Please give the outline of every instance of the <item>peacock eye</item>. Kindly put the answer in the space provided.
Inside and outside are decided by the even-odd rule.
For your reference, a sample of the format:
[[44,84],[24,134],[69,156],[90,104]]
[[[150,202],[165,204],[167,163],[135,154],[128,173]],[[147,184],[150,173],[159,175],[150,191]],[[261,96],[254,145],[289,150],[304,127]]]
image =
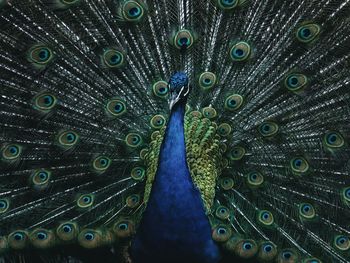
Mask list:
[[225,101],[225,109],[230,111],[234,111],[238,109],[242,106],[243,102],[243,98],[242,96],[237,94],[233,94],[233,95],[228,96]]
[[233,188],[234,186],[234,180],[231,178],[225,177],[227,178],[224,178],[220,179],[219,184],[223,190],[229,190]]
[[230,212],[228,208],[224,206],[219,206],[216,210],[215,215],[220,219],[224,220],[229,218],[230,214]]
[[93,167],[95,171],[101,172],[106,171],[109,167],[111,163],[111,159],[105,156],[97,156],[93,161]]
[[125,140],[127,145],[128,146],[134,148],[139,147],[143,142],[142,138],[139,134],[135,133],[130,133],[128,134],[127,135]]
[[62,230],[66,233],[68,233],[72,232],[72,227],[69,225],[64,225],[62,228]]
[[203,107],[202,113],[205,118],[212,119],[216,117],[217,115],[217,114],[216,110],[212,107],[205,107],[204,109]]
[[232,60],[236,62],[243,61],[247,60],[250,56],[251,54],[251,48],[249,44],[245,42],[241,41],[233,45],[230,50],[230,56]]
[[14,144],[8,144],[10,145],[6,145],[2,150],[2,157],[6,160],[13,160],[19,157],[22,151],[22,147],[18,145]]
[[134,167],[131,172],[131,176],[134,180],[138,181],[142,181],[144,179],[146,171],[145,172],[145,168],[141,167]]
[[242,159],[246,152],[245,148],[244,148],[240,146],[235,146],[237,147],[233,147],[229,154],[229,159],[233,161],[237,161]]
[[46,65],[47,64],[52,60],[53,56],[52,50],[49,48],[48,47],[39,45],[40,46],[33,46],[33,47],[29,49],[28,56],[28,60],[31,62],[40,66]]
[[273,247],[269,244],[265,245],[263,247],[264,252],[269,253],[272,251]]
[[307,219],[313,219],[316,215],[316,213],[314,207],[310,204],[307,203],[303,203],[299,205],[299,214],[302,218]]
[[236,7],[237,7],[237,6],[239,2],[239,0],[217,0],[218,4],[219,7],[224,10],[230,10]]
[[304,259],[303,263],[321,263],[321,261],[315,258],[309,258],[305,260]]
[[254,187],[261,186],[264,182],[264,178],[262,174],[258,172],[252,172],[250,173],[249,173],[247,177],[247,181],[248,185]]
[[34,172],[31,178],[31,182],[35,188],[42,189],[44,188],[48,185],[50,177],[51,177],[51,172],[47,170],[43,169],[41,169]]
[[24,249],[27,244],[28,237],[26,232],[22,230],[16,230],[8,235],[8,243],[11,248],[18,249]]
[[215,74],[211,72],[203,72],[199,77],[199,82],[198,82],[200,87],[204,90],[208,90],[212,88],[216,83],[217,82],[217,78]]
[[164,81],[159,81],[155,83],[154,83],[152,87],[153,94],[158,97],[164,99],[167,97],[169,92],[168,83]]
[[336,248],[342,251],[346,251],[350,250],[350,242],[349,237],[343,235],[339,235],[334,238],[334,244]]
[[274,135],[278,132],[279,128],[277,124],[269,121],[270,122],[265,122],[259,126],[259,129],[258,129],[261,135],[265,137],[270,137]]
[[230,125],[226,123],[221,123],[223,124],[220,124],[217,130],[219,135],[225,137],[229,135],[231,133],[232,129]]
[[297,173],[304,173],[308,171],[309,169],[309,165],[305,158],[301,157],[295,157],[297,158],[293,158],[290,162],[292,170]]
[[77,3],[81,0],[60,0],[63,4],[70,5],[72,5]]
[[166,121],[165,117],[162,115],[156,115],[154,116],[153,116],[150,122],[151,126],[155,129],[159,129],[163,127],[165,125]]
[[139,195],[135,194],[128,196],[126,200],[126,205],[130,208],[135,208],[140,204],[140,200],[141,200]]
[[42,111],[47,112],[53,108],[56,105],[57,101],[56,97],[54,95],[46,93],[45,93],[37,95],[34,99],[34,108]]
[[82,195],[78,198],[77,203],[78,207],[83,208],[87,208],[92,206],[94,202],[94,198],[95,198],[93,194],[86,194]]
[[271,226],[274,222],[274,218],[271,212],[266,210],[263,210],[259,212],[258,217],[259,222],[266,226]]
[[25,236],[24,233],[20,232],[15,232],[13,235],[13,239],[17,241],[19,241],[24,240]]
[[133,234],[134,230],[134,225],[133,221],[126,219],[121,219],[114,224],[113,229],[113,230],[117,236],[117,237],[121,238],[125,238],[129,237]]
[[124,19],[128,21],[137,22],[141,20],[141,19],[144,15],[144,7],[136,1],[128,0],[130,1],[126,1],[122,7],[122,12]]
[[288,75],[285,80],[285,85],[287,89],[293,92],[298,92],[308,84],[308,79],[305,75],[301,74],[291,73],[293,74]]
[[6,212],[9,208],[9,200],[7,199],[0,199],[0,214],[2,214]]
[[42,240],[48,239],[46,238],[48,237],[47,233],[43,232],[39,232],[36,234],[37,238],[37,239]]
[[124,54],[121,52],[117,50],[113,49],[109,49],[105,50],[102,56],[103,62],[104,65],[110,68],[119,68],[125,64],[124,62],[125,62]]
[[56,230],[56,233],[59,238],[64,241],[70,241],[76,238],[78,233],[77,226],[75,223],[71,222],[65,222],[61,224],[60,224]]
[[225,242],[231,237],[232,233],[231,229],[228,226],[221,224],[217,226],[216,226],[213,231],[212,236],[213,240],[214,240],[217,242]]
[[321,30],[321,28],[319,25],[312,23],[310,24],[308,24],[301,26],[297,29],[296,36],[299,41],[303,43],[309,43],[315,39],[319,34]]
[[128,229],[128,224],[124,223],[122,223],[118,225],[118,227],[119,229],[124,231]]
[[332,148],[339,148],[343,146],[344,146],[345,142],[343,136],[338,132],[329,132],[325,134],[324,139],[324,143],[327,147]]
[[126,106],[125,102],[119,99],[113,99],[107,102],[106,108],[107,114],[108,114],[113,117],[117,117],[121,116],[126,113]]
[[193,44],[194,39],[193,36],[190,31],[184,29],[177,32],[174,37],[173,42],[174,46],[178,49],[186,49],[190,48]]
[[79,136],[76,132],[72,131],[62,131],[58,136],[58,141],[59,145],[65,148],[70,148],[72,147],[78,142]]
[[84,234],[84,238],[89,241],[93,240],[95,236],[94,237],[94,233],[90,232],[88,232]]

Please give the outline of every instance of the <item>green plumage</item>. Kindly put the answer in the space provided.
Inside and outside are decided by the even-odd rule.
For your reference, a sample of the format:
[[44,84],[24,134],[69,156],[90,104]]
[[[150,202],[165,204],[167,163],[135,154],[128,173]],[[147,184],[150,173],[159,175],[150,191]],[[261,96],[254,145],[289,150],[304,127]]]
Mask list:
[[170,114],[168,101],[171,94],[168,80],[175,71],[184,71],[189,76],[191,89],[184,119],[187,164],[194,184],[199,189],[212,229],[212,237],[219,245],[228,261],[250,259],[254,262],[350,262],[350,106],[350,19],[350,0],[293,0],[289,1],[221,0],[122,0],[118,1],[62,0],[0,0],[0,258],[8,262],[32,261],[27,252],[41,255],[51,252],[57,262],[81,262],[68,260],[66,250],[113,248],[113,254],[130,260],[127,250],[134,236],[148,202],[157,171],[160,151]]

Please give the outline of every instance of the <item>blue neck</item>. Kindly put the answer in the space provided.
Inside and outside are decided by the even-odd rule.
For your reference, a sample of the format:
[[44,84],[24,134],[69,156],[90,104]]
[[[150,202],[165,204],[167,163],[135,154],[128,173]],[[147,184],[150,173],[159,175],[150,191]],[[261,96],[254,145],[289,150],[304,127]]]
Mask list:
[[132,257],[136,263],[145,262],[192,262],[214,263],[219,261],[219,253],[218,248],[211,238],[211,227],[208,219],[206,215],[200,193],[193,183],[191,178],[186,159],[186,151],[184,131],[184,124],[185,102],[180,102],[174,106],[167,127],[164,139],[161,147],[157,172],[148,203],[131,249]]

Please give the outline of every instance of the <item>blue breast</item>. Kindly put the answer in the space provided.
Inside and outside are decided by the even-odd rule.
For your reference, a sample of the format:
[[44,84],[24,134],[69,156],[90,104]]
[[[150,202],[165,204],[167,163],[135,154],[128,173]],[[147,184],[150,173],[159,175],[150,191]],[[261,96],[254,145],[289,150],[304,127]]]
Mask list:
[[213,263],[218,262],[220,256],[218,248],[211,238],[211,227],[208,219],[206,215],[199,191],[193,184],[187,164],[186,159],[186,151],[184,133],[184,116],[185,104],[180,104],[175,106],[171,115],[163,142],[161,148],[156,176],[146,210],[144,214],[131,248],[131,252],[133,259],[136,263],[145,262],[190,262]]

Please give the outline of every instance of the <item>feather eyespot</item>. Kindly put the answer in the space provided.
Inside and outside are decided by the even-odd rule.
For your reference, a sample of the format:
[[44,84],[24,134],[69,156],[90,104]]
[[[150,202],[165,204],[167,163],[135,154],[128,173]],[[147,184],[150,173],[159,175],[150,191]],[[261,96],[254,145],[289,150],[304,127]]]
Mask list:
[[271,212],[266,210],[263,210],[258,213],[258,220],[262,225],[267,226],[271,226],[274,222],[274,218]]
[[158,97],[163,99],[167,97],[169,93],[168,83],[164,81],[159,81],[155,83],[154,83],[152,87],[153,94]]
[[78,225],[72,222],[64,222],[57,227],[56,232],[56,233],[60,240],[67,242],[72,241],[78,236]]
[[225,242],[231,237],[232,233],[231,229],[228,226],[221,224],[217,226],[213,229],[212,236],[213,240],[217,242]]
[[0,199],[0,214],[2,214],[6,212],[9,208],[10,204],[9,200],[6,198],[2,199]]
[[219,135],[225,137],[229,135],[231,133],[232,129],[230,125],[226,123],[223,123],[219,125],[217,130]]
[[57,100],[55,96],[51,94],[47,93],[44,93],[40,94],[35,97],[34,98],[34,108],[41,111],[45,112],[45,113],[50,111],[50,110],[56,106],[57,102]]
[[279,254],[278,256],[279,260],[278,262],[296,262],[300,262],[298,261],[299,257],[298,255],[294,250],[290,249],[283,249]]
[[81,208],[87,208],[92,206],[94,202],[95,196],[92,194],[85,194],[83,195],[82,195],[78,198],[77,203],[78,207]]
[[233,9],[238,6],[239,2],[239,0],[217,0],[218,4],[219,7],[224,10],[229,10]]
[[125,1],[125,2],[122,7],[122,14],[123,18],[127,21],[133,22],[137,22],[141,20],[144,15],[145,11],[145,9],[138,1],[128,0],[130,1]]
[[204,117],[210,119],[210,120],[214,119],[217,115],[217,114],[216,110],[212,107],[205,107],[204,109],[203,107],[202,113]]
[[43,169],[39,169],[34,172],[31,177],[31,183],[34,189],[40,190],[45,189],[48,185],[50,180],[51,174],[51,172],[47,170]]
[[327,133],[326,133],[324,137],[324,143],[326,147],[331,148],[340,148],[344,146],[345,142],[343,137],[339,132],[331,131]]
[[2,155],[3,159],[9,161],[17,159],[21,154],[22,152],[22,147],[16,144],[8,144],[4,146],[2,150]]
[[276,256],[278,252],[277,249],[276,245],[269,241],[264,241],[266,242],[261,243],[260,248],[259,246],[258,258],[263,261],[272,261]]
[[308,258],[302,261],[304,262],[301,263],[322,263],[319,259],[315,258]]
[[242,41],[233,45],[230,50],[230,56],[233,62],[239,62],[247,60],[251,55],[251,48],[249,44],[243,41]]
[[139,134],[135,133],[131,133],[127,134],[127,135],[125,139],[126,145],[132,148],[135,148],[141,146],[143,142],[142,138]]
[[229,190],[233,188],[234,186],[234,180],[232,178],[226,177],[225,178],[221,178],[219,182],[219,184],[223,190]]
[[134,194],[129,196],[128,196],[126,200],[126,205],[130,208],[137,208],[135,207],[139,206],[141,199],[139,195],[138,194]]
[[152,127],[152,128],[156,129],[160,129],[161,128],[166,124],[166,120],[164,116],[162,115],[156,115],[154,116],[153,116],[150,122],[150,123]]
[[58,142],[60,146],[67,149],[71,148],[75,145],[76,145],[79,140],[79,136],[76,132],[69,130],[68,131],[64,131],[60,133],[59,132],[58,138]]
[[246,153],[246,152],[245,148],[244,148],[240,146],[235,146],[237,147],[233,147],[231,151],[229,152],[229,156],[228,156],[230,160],[235,161],[241,160],[244,156]]
[[93,161],[93,167],[95,171],[99,172],[103,172],[107,170],[111,164],[111,159],[105,156],[97,156]]
[[106,49],[103,54],[102,57],[102,61],[105,66],[112,69],[114,68],[118,68],[122,67],[125,63],[125,58],[124,54],[120,51],[115,49]]
[[319,34],[321,30],[321,28],[319,25],[312,23],[308,24],[306,24],[301,26],[297,29],[296,36],[298,40],[299,41],[303,43],[309,43],[313,41]]
[[233,95],[228,96],[225,101],[225,109],[230,111],[234,111],[239,109],[242,106],[243,102],[243,98],[242,96],[237,94],[233,94]]
[[257,252],[258,251],[258,247],[255,241],[250,239],[245,239],[247,240],[243,240],[239,241],[235,247],[235,253],[242,258],[249,259],[247,258],[252,258]]
[[29,238],[31,242],[34,247],[42,249],[51,247],[55,242],[55,238],[52,232],[45,229],[35,229],[30,233]]
[[16,249],[24,249],[27,244],[28,237],[26,232],[21,230],[19,230],[12,232],[8,237],[8,241],[11,248]]
[[125,102],[119,99],[113,99],[107,102],[106,108],[107,114],[108,114],[113,117],[119,117],[126,113],[126,106]]
[[307,219],[309,220],[315,218],[316,214],[314,207],[311,204],[307,203],[303,203],[299,205],[299,214],[302,219]]
[[95,230],[91,229],[85,229],[81,231],[78,236],[78,241],[81,246],[85,248],[90,249],[100,247],[103,243],[103,239],[101,234],[100,231]]
[[198,82],[200,87],[204,90],[208,90],[212,88],[216,84],[217,80],[217,78],[215,74],[211,72],[204,72],[199,76],[199,80]]
[[346,251],[350,250],[350,241],[349,237],[342,235],[337,235],[334,239],[334,244],[335,248],[336,248],[341,251]]
[[274,122],[268,121],[269,122],[265,122],[260,125],[258,131],[259,129],[260,134],[265,137],[269,137],[273,136],[278,133],[279,129],[279,128],[278,124]]
[[264,182],[264,178],[262,174],[258,172],[252,172],[247,175],[247,181],[248,185],[252,187],[256,187],[261,186]]
[[284,83],[287,89],[293,92],[298,92],[305,87],[308,83],[308,79],[305,75],[297,73],[293,73],[289,75],[288,75],[285,80]]
[[134,167],[131,172],[131,176],[134,180],[138,181],[142,181],[144,178],[146,173],[145,168],[141,167]]
[[290,162],[290,164],[292,171],[298,174],[305,173],[309,170],[309,165],[305,158],[301,157],[295,157],[297,158],[293,158]]
[[113,229],[114,233],[120,238],[126,238],[131,236],[134,232],[134,224],[131,220],[125,219],[121,219],[121,220],[114,224]]
[[220,206],[218,207],[217,208],[215,213],[216,217],[217,217],[222,220],[228,219],[230,215],[230,212],[228,208],[224,206]]
[[46,65],[52,61],[53,57],[54,57],[53,52],[49,47],[42,45],[36,45],[32,47],[31,47],[28,52],[28,60],[36,67],[40,69],[45,67]]
[[188,30],[182,29],[184,30],[179,30],[175,35],[173,39],[173,45],[178,49],[184,50],[189,48],[193,45],[194,39],[194,38],[191,32]]
[[350,187],[346,187],[342,189],[341,192],[341,196],[344,203],[344,204],[349,206],[350,204]]

